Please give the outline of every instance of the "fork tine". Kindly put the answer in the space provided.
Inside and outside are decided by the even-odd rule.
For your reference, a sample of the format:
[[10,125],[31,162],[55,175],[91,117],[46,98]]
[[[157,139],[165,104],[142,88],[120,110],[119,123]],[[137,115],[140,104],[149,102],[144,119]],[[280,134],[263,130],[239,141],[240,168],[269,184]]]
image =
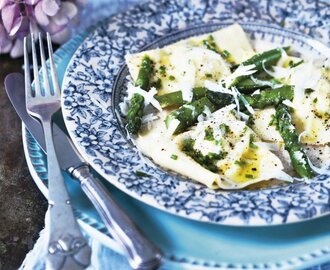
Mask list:
[[32,54],[33,65],[34,81],[35,96],[40,95],[41,95],[41,91],[39,75],[38,64],[36,50],[35,45],[35,41],[33,33],[29,33],[31,34],[31,38]]
[[41,33],[39,33],[39,45],[41,60],[42,68],[43,80],[43,84],[45,91],[45,96],[47,93],[50,94],[52,93],[50,88],[50,84],[49,81],[47,68],[46,64],[45,55],[44,47],[42,41]]
[[54,95],[60,96],[60,88],[57,75],[55,66],[53,56],[53,50],[51,42],[50,34],[47,31],[47,40],[49,56],[51,72],[52,79],[54,91]]
[[27,101],[29,97],[32,97],[31,81],[30,74],[29,60],[27,44],[27,37],[24,37],[24,66],[25,84],[25,91],[26,99]]

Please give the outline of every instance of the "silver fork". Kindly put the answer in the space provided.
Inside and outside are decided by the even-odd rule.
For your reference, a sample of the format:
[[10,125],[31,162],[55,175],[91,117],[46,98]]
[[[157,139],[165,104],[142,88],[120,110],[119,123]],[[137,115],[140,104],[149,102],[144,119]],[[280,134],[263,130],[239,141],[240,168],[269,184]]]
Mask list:
[[86,268],[90,263],[91,250],[81,232],[74,216],[70,200],[57,158],[53,142],[52,127],[52,115],[60,109],[60,89],[53,59],[53,51],[50,37],[47,32],[47,39],[53,92],[50,86],[46,64],[44,49],[40,33],[39,35],[40,55],[42,67],[42,78],[44,89],[42,94],[38,70],[37,56],[33,34],[31,32],[31,40],[33,64],[34,81],[35,83],[34,92],[32,91],[30,74],[29,69],[29,60],[27,46],[27,38],[24,39],[24,61],[26,106],[30,115],[37,118],[41,121],[43,127],[47,151],[48,173],[48,201],[49,205],[48,212],[49,223],[48,248],[46,258],[47,269],[68,269],[73,270]]

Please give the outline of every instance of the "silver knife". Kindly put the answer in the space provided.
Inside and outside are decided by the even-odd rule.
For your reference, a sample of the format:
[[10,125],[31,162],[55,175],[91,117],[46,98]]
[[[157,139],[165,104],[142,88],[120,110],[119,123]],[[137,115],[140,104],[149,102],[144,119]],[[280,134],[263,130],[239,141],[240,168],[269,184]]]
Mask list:
[[[100,181],[91,174],[89,167],[73,145],[70,139],[59,127],[55,122],[53,129],[55,146],[60,165],[62,169],[70,173],[71,177],[79,181],[83,190],[95,207],[114,239],[120,244],[127,255],[130,266],[134,269],[142,270],[156,269],[160,264],[162,259],[162,255],[159,249],[145,237],[132,221],[109,195],[106,189]],[[7,76],[5,80],[5,88],[8,96],[13,106],[21,119],[27,128],[36,140],[45,153],[45,143],[41,124],[27,113],[25,104],[24,77],[19,73],[12,73]]]

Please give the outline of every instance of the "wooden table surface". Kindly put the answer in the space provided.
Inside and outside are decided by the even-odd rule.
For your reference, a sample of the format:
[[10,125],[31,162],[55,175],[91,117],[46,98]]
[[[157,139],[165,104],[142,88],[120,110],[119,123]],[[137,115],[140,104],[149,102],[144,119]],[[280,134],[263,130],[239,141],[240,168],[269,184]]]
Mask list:
[[44,217],[47,207],[47,202],[35,184],[30,174],[24,157],[21,132],[21,122],[19,118],[16,114],[5,92],[4,85],[4,80],[7,74],[14,72],[22,72],[23,58],[12,59],[8,56],[0,55],[0,270],[6,270],[17,269],[20,265],[25,257],[26,253],[33,247],[35,241],[44,225]]

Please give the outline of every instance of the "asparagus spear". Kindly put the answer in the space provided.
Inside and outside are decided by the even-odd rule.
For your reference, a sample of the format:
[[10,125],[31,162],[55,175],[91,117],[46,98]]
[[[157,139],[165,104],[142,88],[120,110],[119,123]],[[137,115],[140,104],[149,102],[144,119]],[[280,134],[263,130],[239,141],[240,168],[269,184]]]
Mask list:
[[273,78],[265,79],[258,79],[258,81],[257,82],[253,80],[249,77],[245,77],[247,78],[244,78],[235,85],[237,86],[235,86],[239,92],[246,94],[250,94],[256,90],[258,89],[262,90],[270,87],[270,84],[275,85],[277,85],[281,83],[277,80]]
[[228,105],[235,102],[234,101],[233,95],[224,93],[216,92],[214,92],[209,90],[206,92],[206,96],[216,107],[216,109],[219,109]]
[[127,118],[128,119],[127,126],[127,130],[132,134],[136,134],[139,130],[141,126],[144,106],[144,98],[141,94],[135,93],[131,99],[130,107],[128,111]]
[[[168,93],[163,95],[159,95],[155,96],[156,100],[160,103],[161,107],[163,108],[171,106],[180,106],[184,104],[185,102],[182,97],[182,91],[176,91],[174,92]],[[196,100],[201,98],[206,95],[205,94],[207,90],[205,87],[195,87],[193,90],[193,100]]]
[[252,96],[243,94],[243,96],[250,105],[254,108],[256,108],[261,109],[271,105],[276,105],[280,103],[285,100],[292,100],[294,96],[293,86],[286,85],[281,87],[273,89],[267,89],[262,91],[258,94]]
[[299,176],[304,177],[310,178],[314,176],[314,174],[310,166],[309,167],[308,159],[299,141],[298,136],[294,127],[291,121],[291,117],[288,106],[281,104],[276,107],[276,112],[273,120],[273,124],[275,124],[277,129],[280,133],[284,141],[285,148],[289,153],[291,160],[293,166]]
[[[226,106],[234,102],[234,99],[232,95],[228,94],[210,91],[205,88],[201,88],[199,94],[201,95],[205,92],[205,97],[193,102],[186,104],[186,106],[182,106],[168,115],[166,119],[166,124],[168,128],[170,123],[174,119],[180,120],[180,124],[173,134],[177,134],[184,131],[194,124],[197,120],[198,115],[202,113],[204,109],[205,102],[212,104],[212,107],[208,106],[211,112]],[[244,95],[243,96],[252,107],[261,109],[267,106],[279,104],[282,101],[287,99],[292,100],[294,94],[292,86],[285,86],[278,88],[265,90],[254,96]],[[181,105],[183,101],[178,91],[158,97],[163,97],[161,104],[165,104],[176,105]],[[169,97],[174,97],[171,99],[166,99]]]
[[[278,48],[256,54],[252,57],[245,61],[241,63],[241,65],[246,66],[251,65],[255,65],[254,69],[258,71],[258,72],[263,71],[264,66],[266,68],[272,65],[274,65],[278,62],[282,55],[283,50],[288,51],[290,47],[284,47],[282,48]],[[247,76],[238,76],[231,84],[231,86],[235,86]]]
[[240,64],[245,66],[254,64],[256,70],[261,71],[263,70],[263,66],[268,67],[272,65],[274,65],[278,62],[282,55],[283,50],[288,51],[290,47],[281,47],[283,48],[278,48],[256,54],[254,56],[243,62]]
[[141,63],[139,72],[136,80],[135,85],[140,87],[145,90],[149,90],[150,83],[152,72],[153,74],[153,63],[149,56],[147,55],[146,54],[143,58]]
[[179,124],[174,131],[173,134],[177,134],[182,132],[186,130],[190,127],[195,123],[197,122],[197,119],[200,114],[202,114],[206,107],[212,112],[213,112],[217,109],[207,97],[204,97],[200,99],[186,104],[182,106],[176,110],[167,115],[166,119],[165,120],[166,127],[169,128],[170,124],[174,119],[179,120]]
[[[128,111],[127,118],[127,130],[132,134],[137,134],[141,126],[142,121],[141,119],[143,114],[144,106],[144,97],[136,92],[131,99],[130,107]],[[135,85],[140,87],[144,90],[148,91],[153,70],[153,64],[151,60],[148,55],[145,55],[142,60],[140,68]]]

